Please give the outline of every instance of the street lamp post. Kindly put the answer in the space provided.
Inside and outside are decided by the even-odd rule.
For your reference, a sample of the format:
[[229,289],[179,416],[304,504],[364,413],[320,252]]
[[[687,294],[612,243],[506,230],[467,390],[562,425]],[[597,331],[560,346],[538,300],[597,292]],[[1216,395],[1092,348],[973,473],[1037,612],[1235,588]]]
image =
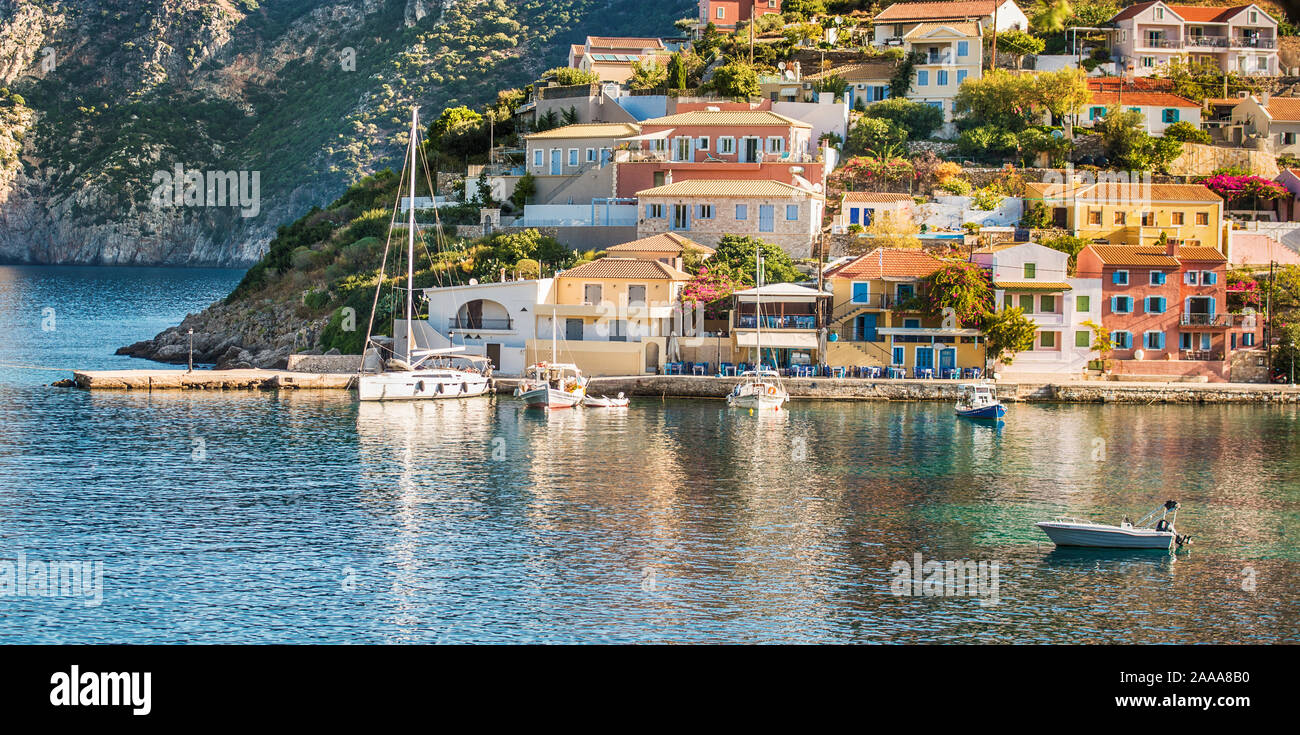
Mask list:
[[187,332],[189,345],[188,372],[193,372],[193,329],[189,328]]

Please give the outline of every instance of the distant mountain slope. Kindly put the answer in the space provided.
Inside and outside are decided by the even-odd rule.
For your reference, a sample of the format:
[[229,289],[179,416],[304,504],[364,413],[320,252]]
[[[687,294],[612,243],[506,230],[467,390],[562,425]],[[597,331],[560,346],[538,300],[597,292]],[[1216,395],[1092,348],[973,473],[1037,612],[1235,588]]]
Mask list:
[[[588,34],[670,34],[673,20],[691,13],[691,0],[648,3],[627,0],[43,0],[0,0],[0,262],[245,265],[259,258],[276,227],[336,198],[351,181],[390,163],[412,100],[431,118],[447,105],[483,103],[502,89],[528,84],[541,70],[564,63],[568,45]],[[246,218],[237,207],[155,206],[163,171],[174,177],[178,165],[185,171],[244,173],[245,192],[260,183],[260,206]]]

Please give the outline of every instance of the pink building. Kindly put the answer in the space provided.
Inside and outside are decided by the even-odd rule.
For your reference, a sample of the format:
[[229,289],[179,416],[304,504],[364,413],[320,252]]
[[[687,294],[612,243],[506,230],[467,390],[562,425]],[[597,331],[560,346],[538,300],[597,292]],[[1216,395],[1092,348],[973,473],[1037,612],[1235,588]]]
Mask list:
[[666,116],[642,121],[639,135],[624,140],[629,149],[615,152],[617,170],[616,197],[633,197],[640,191],[669,183],[696,180],[753,180],[776,181],[819,190],[823,184],[823,165],[821,152],[811,137],[812,125],[765,109],[722,109],[717,105],[709,105],[707,109],[689,109]]
[[768,14],[779,14],[781,10],[781,0],[699,0],[699,24],[701,28],[711,22],[721,31],[735,30],[739,23]]

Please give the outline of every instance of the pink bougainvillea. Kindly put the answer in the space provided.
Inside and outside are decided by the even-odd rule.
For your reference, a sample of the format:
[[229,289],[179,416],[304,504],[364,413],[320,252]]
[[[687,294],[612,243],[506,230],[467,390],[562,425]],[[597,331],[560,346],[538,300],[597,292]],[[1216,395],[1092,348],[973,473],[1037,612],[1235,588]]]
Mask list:
[[1202,184],[1229,202],[1272,200],[1287,195],[1288,191],[1278,183],[1258,176],[1245,176],[1221,174],[1202,180]]

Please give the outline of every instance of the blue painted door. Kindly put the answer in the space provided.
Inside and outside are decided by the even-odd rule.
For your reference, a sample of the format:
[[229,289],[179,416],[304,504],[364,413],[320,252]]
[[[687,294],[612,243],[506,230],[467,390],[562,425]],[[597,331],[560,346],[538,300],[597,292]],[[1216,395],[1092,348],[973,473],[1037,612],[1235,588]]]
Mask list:
[[759,232],[774,232],[774,205],[760,205],[759,210]]
[[955,360],[956,350],[952,348],[942,348],[940,351],[940,370],[948,370],[956,367]]
[[562,153],[560,149],[552,149],[550,153],[550,175],[560,175],[563,173],[562,162]]
[[860,209],[852,206],[849,210],[849,220],[850,224],[860,224]]
[[873,342],[878,341],[877,326],[877,314],[873,313],[863,314],[858,316],[856,321],[857,325],[856,333],[858,340]]
[[856,282],[852,284],[852,299],[853,303],[862,303],[864,304],[869,302],[870,284],[866,282]]

